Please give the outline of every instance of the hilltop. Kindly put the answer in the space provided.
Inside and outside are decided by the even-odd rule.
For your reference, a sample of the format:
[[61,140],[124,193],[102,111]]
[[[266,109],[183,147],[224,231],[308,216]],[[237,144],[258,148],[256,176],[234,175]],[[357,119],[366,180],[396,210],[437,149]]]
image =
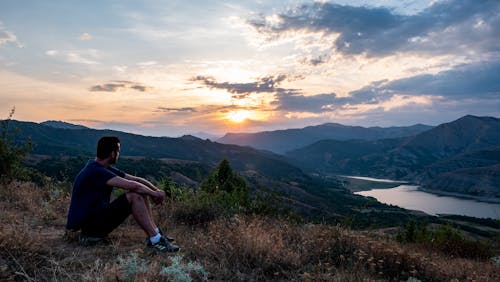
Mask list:
[[486,246],[449,237],[439,245],[433,244],[398,243],[380,231],[354,231],[343,227],[324,224],[298,223],[267,216],[236,215],[214,219],[201,224],[190,224],[182,221],[178,216],[183,203],[173,201],[155,208],[155,217],[160,219],[160,226],[176,239],[182,250],[179,254],[166,257],[154,256],[143,248],[144,235],[131,219],[111,234],[112,244],[89,247],[79,246],[73,237],[64,233],[66,211],[69,201],[68,189],[54,182],[43,188],[31,183],[14,182],[0,187],[0,206],[2,213],[0,220],[0,280],[9,281],[13,280],[48,281],[57,280],[80,281],[84,280],[155,281],[173,280],[254,281],[296,280],[315,281],[405,281],[411,278],[426,281],[474,280],[479,281],[496,281],[500,279],[498,268],[490,258],[491,253]]
[[[0,280],[78,280],[143,280],[152,281],[175,280],[189,281],[224,280],[251,281],[277,280],[336,281],[392,280],[496,280],[500,278],[493,258],[499,254],[497,221],[456,216],[432,217],[381,204],[371,199],[353,195],[335,179],[311,177],[290,165],[291,174],[260,171],[267,168],[254,160],[274,160],[274,166],[284,157],[248,148],[218,144],[211,148],[233,149],[227,156],[251,156],[256,166],[233,171],[228,160],[224,160],[216,167],[202,161],[170,158],[157,158],[136,155],[120,158],[119,165],[127,171],[145,176],[170,195],[167,204],[155,207],[154,215],[162,229],[175,238],[184,251],[168,257],[156,256],[144,249],[144,235],[131,218],[110,235],[111,245],[82,246],[76,241],[77,234],[64,231],[72,179],[88,158],[81,155],[48,155],[32,154],[23,166],[22,159],[29,151],[29,147],[12,143],[2,135],[1,139],[3,164],[0,185]],[[69,131],[80,137],[108,133],[89,129],[62,129],[27,123],[27,127],[37,137],[35,145],[57,143],[53,148],[65,152],[74,140]],[[176,139],[155,139],[111,131],[138,145],[134,150],[142,150],[141,143],[164,146],[153,141],[163,140],[179,146],[180,150],[202,150],[195,145],[204,141],[192,136],[186,136]],[[68,140],[57,139],[64,135]]]

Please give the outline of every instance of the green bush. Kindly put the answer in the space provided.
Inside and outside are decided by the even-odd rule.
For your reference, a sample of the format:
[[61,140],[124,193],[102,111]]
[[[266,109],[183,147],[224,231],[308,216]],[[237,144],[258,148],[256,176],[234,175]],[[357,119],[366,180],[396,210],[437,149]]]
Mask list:
[[164,178],[160,180],[158,187],[165,190],[175,204],[175,208],[173,212],[173,216],[177,221],[192,225],[204,224],[220,217],[230,217],[236,214],[255,214],[282,217],[299,221],[298,215],[285,208],[279,203],[280,199],[272,192],[256,192],[251,198],[248,186],[244,178],[235,173],[227,160],[223,160],[201,185],[198,189],[194,189],[187,187],[180,187],[175,182],[168,178]]
[[405,226],[406,227],[397,234],[397,240],[401,242],[408,243],[427,242],[431,241],[432,237],[432,233],[427,229],[428,222],[424,221],[425,222],[419,222],[417,223],[414,219],[410,219]]
[[481,241],[473,241],[463,237],[460,231],[449,224],[441,224],[434,230],[429,230],[427,226],[427,222],[423,222],[417,223],[411,218],[403,229],[400,230],[396,236],[396,240],[402,243],[418,243],[431,249],[440,251],[450,256],[468,258],[488,258],[493,255],[492,250],[488,244]]
[[7,183],[15,179],[22,179],[28,177],[27,175],[26,168],[21,164],[31,149],[31,143],[28,139],[24,145],[15,144],[15,130],[9,131],[9,123],[15,111],[13,107],[7,119],[1,121],[0,128],[0,182]]

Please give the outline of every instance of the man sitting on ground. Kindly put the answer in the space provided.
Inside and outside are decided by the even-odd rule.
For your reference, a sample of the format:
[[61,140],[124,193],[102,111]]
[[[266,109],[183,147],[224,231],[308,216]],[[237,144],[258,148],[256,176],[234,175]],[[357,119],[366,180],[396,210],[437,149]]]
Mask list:
[[[120,152],[120,141],[118,137],[101,137],[97,145],[97,152],[95,160],[90,160],[77,176],[73,186],[66,228],[72,231],[81,230],[80,237],[80,244],[91,244],[102,240],[125,220],[131,214],[150,239],[146,246],[159,252],[179,252],[179,247],[171,243],[174,240],[163,234],[153,220],[149,198],[156,204],[162,204],[166,198],[165,192],[157,188],[151,183],[143,178],[127,174],[111,165],[116,163]],[[128,191],[110,203],[111,193],[114,186]]]

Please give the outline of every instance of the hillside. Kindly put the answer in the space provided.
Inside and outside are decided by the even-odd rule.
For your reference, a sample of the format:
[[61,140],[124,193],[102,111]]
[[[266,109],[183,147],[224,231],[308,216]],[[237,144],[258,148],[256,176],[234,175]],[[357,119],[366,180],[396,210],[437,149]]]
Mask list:
[[370,141],[364,140],[350,140],[346,141],[328,140],[322,140],[308,146],[288,152],[285,155],[291,162],[309,172],[318,173],[322,175],[335,174],[348,174],[366,176],[378,176],[383,170],[378,171],[376,167],[377,161],[389,151],[394,149],[403,142],[403,139],[383,139]]
[[431,191],[435,191],[455,193],[462,193],[474,196],[480,196],[489,195],[500,200],[500,191],[497,184],[500,183],[500,147],[495,147],[490,149],[480,150],[471,153],[461,154],[445,160],[437,162],[425,168],[424,172],[418,176],[418,180],[424,189]]
[[500,164],[497,165],[481,167],[459,169],[440,174],[432,179],[422,183],[424,189],[434,192],[445,192],[454,193],[455,195],[466,194],[482,197],[491,196],[484,199],[485,200],[497,200],[494,202],[500,202],[500,191],[499,187],[500,175]]
[[500,145],[500,119],[492,117],[479,117],[468,115],[452,122],[442,124],[432,129],[417,135],[409,139],[398,148],[397,153],[406,155],[419,162],[420,165],[426,165],[437,160],[445,159],[454,156]]
[[268,150],[278,153],[284,153],[288,151],[309,145],[318,141],[327,139],[340,140],[360,139],[361,140],[372,140],[403,137],[417,134],[432,128],[431,126],[423,125],[419,124],[406,127],[390,127],[386,128],[376,127],[371,127],[367,128],[358,126],[347,126],[335,123],[329,123],[320,125],[307,127],[299,129],[291,129],[261,132],[255,133],[228,133],[217,141],[227,144],[234,144]]
[[32,153],[41,155],[58,156],[83,156],[94,157],[96,142],[101,136],[110,135],[118,136],[122,143],[121,156],[137,157],[167,158],[202,162],[214,166],[224,158],[228,159],[236,170],[241,171],[254,170],[266,176],[277,178],[301,178],[306,176],[299,169],[287,163],[282,156],[249,148],[232,145],[227,145],[200,139],[193,136],[184,136],[179,138],[157,137],[152,137],[111,130],[99,130],[87,128],[81,129],[74,128],[70,129],[54,127],[30,122],[11,121],[9,124],[10,128],[18,128],[22,133],[15,138],[21,143],[29,137],[33,145]]
[[497,149],[500,144],[500,118],[486,117],[465,116],[455,121],[443,124],[414,136],[397,139],[387,139],[372,141],[351,140],[347,141],[324,140],[303,148],[287,152],[286,156],[296,165],[309,172],[324,174],[346,174],[412,181],[423,185],[425,189],[462,193],[473,195],[495,197],[500,193],[500,185],[497,179],[497,174],[495,165],[500,164],[500,156]]
[[93,158],[95,154],[95,143],[102,135],[117,135],[122,143],[121,156],[118,166],[131,173],[149,177],[157,181],[167,178],[174,179],[177,183],[196,187],[206,176],[208,170],[213,169],[222,159],[227,159],[236,172],[244,176],[255,195],[270,195],[276,194],[278,203],[287,207],[305,217],[326,220],[330,222],[341,222],[345,216],[353,216],[353,223],[356,227],[377,226],[385,226],[390,223],[405,222],[412,214],[400,208],[390,207],[376,202],[368,204],[374,211],[366,216],[357,207],[367,205],[368,199],[351,193],[346,189],[342,188],[339,182],[334,179],[326,179],[314,178],[305,174],[298,168],[288,163],[284,157],[273,153],[235,145],[227,145],[200,139],[189,135],[178,138],[150,137],[109,130],[55,128],[35,123],[10,121],[9,126],[20,130],[22,134],[15,137],[21,143],[29,137],[33,145],[29,162],[31,166],[55,179],[71,182],[89,158]]
[[[353,195],[332,179],[293,174],[292,177],[268,177],[256,170],[242,170],[235,177],[227,161],[223,171],[232,179],[240,179],[244,175],[253,191],[251,197],[240,190],[207,190],[201,182],[207,180],[220,181],[221,163],[215,170],[209,165],[198,161],[138,156],[120,158],[118,165],[125,169],[148,177],[169,194],[167,205],[154,205],[153,213],[159,226],[177,241],[182,249],[180,253],[168,256],[158,256],[144,248],[144,234],[131,218],[110,234],[111,245],[85,246],[79,244],[76,233],[64,230],[71,189],[71,180],[88,158],[84,156],[52,156],[32,154],[27,162],[31,167],[24,167],[19,159],[11,162],[18,165],[5,167],[13,179],[2,176],[0,183],[0,280],[11,281],[25,280],[32,281],[111,281],[208,281],[266,281],[270,280],[343,281],[402,281],[420,279],[426,281],[447,281],[452,279],[496,281],[500,278],[493,257],[499,255],[498,242],[491,239],[498,236],[498,221],[460,217],[434,217],[411,213],[397,207],[383,205],[373,200]],[[41,124],[39,129],[31,124],[41,141],[58,137],[38,133],[54,133]],[[177,139],[183,142],[201,142],[196,137],[185,136]],[[82,134],[79,129],[57,129]],[[59,146],[64,148],[66,140],[61,140]],[[355,231],[360,228],[366,228],[371,231]],[[232,184],[246,186],[243,181]],[[19,141],[26,137],[16,136]],[[115,191],[114,198],[121,192]],[[239,146],[229,146],[235,150]]]
[[[79,246],[74,234],[65,234],[64,229],[69,193],[65,188],[53,183],[43,189],[31,183],[16,182],[8,185],[0,184],[0,208],[2,212],[0,219],[0,281],[213,281],[418,281],[451,281],[455,279],[462,281],[499,281],[498,266],[489,258],[499,253],[482,244],[455,238],[449,234],[438,238],[438,243],[400,243],[394,240],[394,236],[381,230],[355,231],[339,226],[309,223],[305,224],[263,216],[237,215],[210,220],[201,225],[183,222],[178,216],[183,203],[172,201],[163,206],[155,206],[154,215],[162,229],[174,237],[183,250],[179,254],[167,256],[154,255],[144,248],[144,235],[131,218],[110,234],[111,245]],[[450,243],[454,248],[445,248]]]

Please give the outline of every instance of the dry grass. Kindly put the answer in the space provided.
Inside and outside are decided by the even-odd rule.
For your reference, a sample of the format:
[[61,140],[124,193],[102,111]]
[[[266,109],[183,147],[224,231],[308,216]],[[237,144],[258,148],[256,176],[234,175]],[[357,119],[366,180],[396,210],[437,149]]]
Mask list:
[[311,224],[295,224],[265,217],[235,216],[230,219],[213,220],[201,226],[181,224],[168,215],[173,213],[176,204],[169,204],[158,213],[162,227],[179,241],[183,257],[150,256],[143,248],[144,233],[130,220],[112,233],[113,244],[108,246],[82,247],[73,241],[64,239],[64,226],[69,194],[62,192],[51,192],[58,187],[48,187],[43,190],[29,183],[13,183],[0,189],[0,206],[2,213],[0,220],[0,281],[161,281],[175,278],[166,273],[166,268],[174,266],[174,262],[177,258],[183,267],[195,263],[200,264],[209,275],[190,270],[185,271],[194,281],[211,280],[262,281],[267,280],[290,281],[371,281],[378,280],[405,281],[412,276],[427,281],[449,281],[455,278],[461,281],[500,281],[500,268],[491,262],[448,257],[440,253],[415,245],[401,245],[394,241],[377,237],[368,232],[355,232],[335,226]]

